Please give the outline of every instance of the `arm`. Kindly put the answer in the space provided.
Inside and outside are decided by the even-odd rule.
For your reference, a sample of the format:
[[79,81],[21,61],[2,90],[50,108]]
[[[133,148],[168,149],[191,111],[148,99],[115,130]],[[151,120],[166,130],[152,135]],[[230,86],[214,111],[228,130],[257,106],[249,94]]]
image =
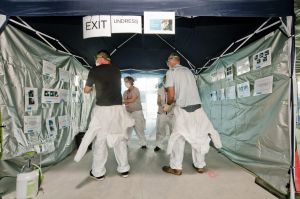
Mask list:
[[88,86],[85,86],[84,89],[84,93],[88,94],[89,93],[93,90],[93,88]]
[[174,103],[175,90],[174,87],[168,87],[167,92],[167,96],[168,96],[167,100],[167,104],[170,105],[173,103]]
[[130,98],[124,99],[124,103],[126,104],[135,102],[138,98],[138,96],[133,96]]

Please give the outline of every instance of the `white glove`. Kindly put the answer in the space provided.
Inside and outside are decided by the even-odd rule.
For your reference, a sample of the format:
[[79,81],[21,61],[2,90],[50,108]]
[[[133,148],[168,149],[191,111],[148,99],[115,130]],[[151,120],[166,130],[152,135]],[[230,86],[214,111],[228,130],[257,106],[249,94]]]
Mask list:
[[163,105],[162,106],[164,112],[169,112],[171,108],[171,106],[167,104],[165,104]]

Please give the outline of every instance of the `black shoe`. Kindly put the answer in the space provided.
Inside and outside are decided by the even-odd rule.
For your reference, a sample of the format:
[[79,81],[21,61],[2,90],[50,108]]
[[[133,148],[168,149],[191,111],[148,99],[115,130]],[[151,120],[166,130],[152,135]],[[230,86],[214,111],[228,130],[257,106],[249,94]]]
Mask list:
[[98,177],[97,177],[92,174],[92,169],[90,172],[90,177],[94,179],[95,180],[100,181],[104,180],[105,175]]
[[161,150],[161,148],[157,146],[154,148],[154,152],[157,152]]
[[125,172],[120,173],[120,174],[123,178],[127,178],[129,175],[129,171]]
[[141,149],[147,149],[147,147],[148,146],[145,145],[141,146]]

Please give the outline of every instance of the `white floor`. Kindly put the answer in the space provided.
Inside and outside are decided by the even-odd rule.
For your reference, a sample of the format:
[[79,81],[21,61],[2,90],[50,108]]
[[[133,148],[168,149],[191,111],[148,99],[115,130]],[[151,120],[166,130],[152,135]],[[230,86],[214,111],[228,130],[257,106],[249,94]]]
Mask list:
[[[80,163],[75,163],[73,159],[75,152],[68,157],[62,162],[56,165],[46,172],[42,187],[43,189],[36,198],[45,199],[128,199],[275,199],[276,197],[272,195],[259,186],[254,183],[254,177],[245,170],[233,163],[213,149],[211,149],[206,158],[208,166],[208,172],[201,174],[196,173],[192,166],[191,149],[187,143],[186,148],[182,176],[176,176],[168,174],[162,172],[161,167],[168,164],[168,156],[162,151],[158,153],[154,153],[151,146],[146,150],[141,150],[135,142],[131,142],[129,148],[129,157],[131,168],[131,172],[129,178],[123,178],[118,175],[116,169],[117,166],[114,158],[113,151],[109,149],[109,158],[107,164],[107,173],[104,181],[95,181],[88,177],[92,161],[91,150],[87,153]],[[15,193],[11,193],[2,198],[9,199],[15,198]]]

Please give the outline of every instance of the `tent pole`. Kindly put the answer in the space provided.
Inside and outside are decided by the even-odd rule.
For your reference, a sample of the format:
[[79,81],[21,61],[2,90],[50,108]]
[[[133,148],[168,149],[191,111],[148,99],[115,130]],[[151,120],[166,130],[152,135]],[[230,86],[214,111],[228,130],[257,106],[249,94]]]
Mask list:
[[[56,39],[41,32],[34,29],[23,20],[19,17],[17,17],[18,19],[22,21],[22,23],[16,21],[12,19],[10,19],[8,20],[16,24],[34,32],[35,33],[53,49],[62,53],[65,53],[71,56],[72,56],[79,62],[78,58],[84,61],[84,63],[86,63],[88,67],[90,67],[87,61],[83,58],[79,56],[73,54],[65,47],[63,45],[60,41]],[[66,52],[56,49],[53,45],[46,40],[43,36],[44,36],[57,42]],[[23,23],[25,24],[22,24]]]
[[112,55],[120,48],[135,36],[138,34],[136,33],[134,34],[129,38],[121,44],[114,49],[110,54],[111,55]]
[[174,50],[186,60],[189,65],[192,71],[193,69],[194,73],[196,68],[182,53],[181,53],[177,50],[176,49],[175,47],[174,47],[170,44],[164,39],[159,35],[157,33],[156,36],[158,36],[160,39]]
[[40,35],[38,31],[37,31],[32,28],[18,22],[12,19],[9,19],[9,21],[10,21],[25,28],[34,32],[45,42],[53,49],[56,50],[58,50],[44,38]]
[[264,24],[266,24],[270,21],[271,17],[267,19],[259,28],[254,31],[254,33],[250,34],[237,48],[233,51],[234,53],[239,49],[251,38],[264,26],[266,25]]
[[[204,66],[200,69],[199,73],[203,70],[208,68],[210,67],[206,67],[212,60],[219,59],[221,57],[227,56],[232,54],[234,53],[243,45],[254,35],[272,27],[282,22],[282,19],[281,21],[279,20],[263,28],[262,28],[266,23],[267,25],[268,21],[272,18],[268,18],[255,32],[240,39],[232,43],[223,53],[227,51],[233,45],[240,42],[244,40],[244,42],[240,45],[232,52],[225,54],[223,54],[219,56],[214,58],[207,61]],[[211,66],[213,64],[212,62]]]

